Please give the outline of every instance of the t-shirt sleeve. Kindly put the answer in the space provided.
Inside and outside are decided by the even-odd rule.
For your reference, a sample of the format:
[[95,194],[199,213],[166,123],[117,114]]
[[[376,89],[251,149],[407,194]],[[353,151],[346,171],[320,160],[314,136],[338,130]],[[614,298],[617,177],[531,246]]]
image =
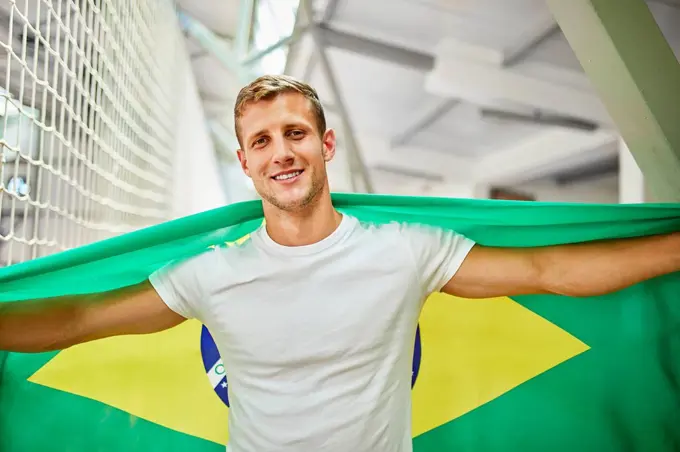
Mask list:
[[205,282],[206,265],[205,261],[206,255],[202,254],[193,258],[167,264],[150,275],[148,280],[168,307],[180,315],[188,319],[201,319],[200,304],[205,296],[204,286]]
[[439,291],[456,273],[475,244],[474,241],[452,230],[422,225],[407,224],[402,226],[402,236],[405,238],[415,262],[416,269],[425,293],[428,294]]

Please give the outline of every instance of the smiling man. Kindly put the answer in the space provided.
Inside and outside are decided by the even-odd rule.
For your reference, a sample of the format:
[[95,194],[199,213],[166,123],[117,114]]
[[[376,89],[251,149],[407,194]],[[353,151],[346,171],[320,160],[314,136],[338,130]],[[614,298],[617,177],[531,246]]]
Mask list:
[[0,350],[29,352],[53,350],[108,336],[157,332],[194,317],[206,325],[214,338],[229,376],[229,451],[336,451],[407,452],[411,450],[411,369],[415,331],[423,303],[435,290],[470,298],[542,293],[587,296],[611,292],[659,275],[680,270],[680,234],[544,248],[514,249],[484,247],[455,232],[403,223],[371,225],[337,211],[332,204],[326,170],[335,153],[335,131],[327,129],[319,97],[311,87],[284,75],[258,78],[240,92],[235,107],[239,162],[262,198],[266,223],[239,246],[215,249],[157,271],[142,285],[93,296],[84,304],[76,295],[34,304],[3,305],[0,314]]
[[[313,243],[326,235],[329,227],[334,228],[339,224],[341,217],[332,207],[326,169],[326,165],[335,155],[336,136],[332,129],[327,130],[323,109],[316,94],[311,88],[292,80],[264,78],[239,93],[235,109],[235,128],[241,147],[238,151],[239,160],[246,175],[251,178],[258,192],[264,201],[263,205],[268,221],[281,222],[280,226],[269,228],[271,237],[280,243],[295,245]],[[296,236],[291,243],[287,243],[291,231]],[[284,227],[283,235],[277,232]],[[287,212],[299,214],[287,216]]]

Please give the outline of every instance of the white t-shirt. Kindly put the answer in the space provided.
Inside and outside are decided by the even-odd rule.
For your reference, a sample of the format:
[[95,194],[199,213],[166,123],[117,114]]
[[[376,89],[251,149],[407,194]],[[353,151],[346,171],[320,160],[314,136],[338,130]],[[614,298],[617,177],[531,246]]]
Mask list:
[[312,245],[293,247],[278,245],[261,226],[242,245],[212,250],[175,265],[168,266],[152,275],[149,279],[167,305],[185,318],[197,318],[210,330],[224,363],[229,384],[229,452],[336,451],[407,452],[412,450],[411,419],[411,386],[414,340],[419,315],[426,296],[439,289],[455,274],[474,242],[454,232],[423,226],[395,223],[383,225],[366,224],[344,214],[340,225],[330,236]]

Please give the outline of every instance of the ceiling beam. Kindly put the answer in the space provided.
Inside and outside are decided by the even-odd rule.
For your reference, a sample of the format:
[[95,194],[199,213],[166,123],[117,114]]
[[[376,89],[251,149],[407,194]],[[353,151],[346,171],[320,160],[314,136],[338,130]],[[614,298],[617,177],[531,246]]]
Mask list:
[[[543,21],[528,34],[528,38],[522,40],[519,44],[507,51],[502,53],[496,52],[490,52],[484,57],[492,61],[499,60],[501,65],[507,67],[511,67],[522,62],[538,47],[557,32],[559,32],[559,27],[550,14]],[[461,101],[458,99],[446,98],[429,110],[423,115],[416,118],[412,124],[406,127],[404,131],[393,138],[392,142],[395,147],[405,144],[407,142],[418,133],[427,128],[447,113]],[[526,117],[520,116],[512,116],[513,113],[508,112],[505,119],[513,119],[520,122],[527,122]],[[484,111],[490,115],[494,113]],[[540,112],[533,116],[541,115]]]
[[[344,135],[349,147],[348,159],[350,175],[353,182],[353,191],[358,191],[357,188],[361,184],[361,190],[369,193],[373,193],[373,189],[369,174],[363,159],[363,153],[356,137],[353,125],[350,119],[346,103],[344,99],[339,85],[327,54],[327,43],[318,26],[311,28],[311,35],[317,51],[318,60],[320,64],[324,78],[332,91],[332,95],[334,99],[333,103],[337,108],[337,112],[340,116],[344,131]],[[311,0],[302,0],[300,6],[303,10],[307,18],[313,18],[313,12]]]
[[239,59],[232,44],[220,38],[202,23],[184,12],[179,12],[178,17],[182,30],[194,39],[201,47],[212,55],[231,72],[246,81],[247,76],[245,75]]
[[513,122],[539,125],[589,131],[593,131],[598,128],[598,124],[592,121],[583,120],[560,115],[547,114],[540,111],[536,111],[530,114],[525,114],[488,108],[482,108],[479,115],[483,118],[490,118]]
[[[329,0],[323,13],[320,25],[328,25],[333,19],[337,11],[340,0]],[[302,80],[309,82],[311,79],[313,73],[316,68],[319,61],[317,52],[312,52],[309,56],[303,73]]]
[[502,56],[496,56],[487,48],[478,48],[450,39],[445,39],[438,47],[435,67],[428,75],[426,81],[426,90],[432,94],[462,99],[483,106],[494,107],[501,103],[519,104],[532,109],[542,110],[574,118],[591,121],[606,127],[614,127],[605,107],[595,94],[566,84],[548,80],[525,74],[504,66]]
[[430,71],[434,66],[434,56],[431,54],[409,49],[384,42],[348,33],[334,28],[326,24],[319,24],[318,27],[328,47],[335,48],[370,57],[397,65],[408,67],[424,71]]
[[[431,71],[435,65],[435,55],[431,53],[410,49],[387,42],[343,31],[329,24],[337,11],[339,0],[330,0],[324,11],[322,20],[316,24],[324,38],[327,46],[374,58],[394,64],[424,71]],[[508,53],[503,64],[509,66],[517,63],[560,29],[554,21],[545,22],[532,35],[527,41],[522,43]]]
[[499,183],[519,183],[547,176],[585,163],[600,161],[604,158],[617,155],[618,151],[618,138],[616,134],[604,131],[588,132],[550,128],[512,146],[484,157],[477,161],[473,173],[474,180],[478,182]]
[[404,145],[420,132],[430,126],[460,102],[456,99],[447,98],[438,101],[435,105],[426,111],[422,115],[417,118],[400,133],[395,136],[391,141],[391,147],[398,147]]
[[337,12],[338,7],[341,0],[328,0],[327,4],[322,17],[321,23],[327,24],[331,22]]
[[558,185],[568,185],[595,179],[605,176],[618,174],[620,165],[618,155],[605,156],[602,160],[591,162],[584,165],[580,165],[557,172],[552,176]]
[[406,145],[394,150],[387,139],[373,135],[362,134],[357,136],[365,149],[371,149],[364,156],[365,163],[368,168],[379,167],[400,168],[404,171],[409,171],[415,173],[430,174],[440,180],[465,182],[473,180],[469,177],[473,174],[474,164],[472,160],[422,148]]
[[504,58],[503,65],[507,67],[513,66],[520,63],[525,60],[539,47],[546,41],[560,32],[559,26],[551,17],[550,20],[546,20],[529,38],[507,52],[505,53]]

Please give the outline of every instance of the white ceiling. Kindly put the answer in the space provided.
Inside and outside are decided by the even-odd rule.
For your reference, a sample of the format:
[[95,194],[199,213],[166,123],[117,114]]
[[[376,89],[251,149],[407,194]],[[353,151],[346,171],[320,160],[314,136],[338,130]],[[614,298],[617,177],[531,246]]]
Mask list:
[[[479,184],[525,185],[531,181],[556,179],[560,174],[586,172],[616,159],[617,133],[564,36],[554,22],[544,0],[311,0],[317,22],[328,45],[326,50],[365,163],[377,191],[399,193],[446,193],[449,188]],[[192,37],[185,37],[207,118],[229,130],[234,98],[243,81]],[[242,0],[176,0],[177,7],[201,23],[228,46],[236,37]],[[288,72],[297,77],[307,77],[328,106],[329,125],[342,130],[341,118],[335,111],[339,104],[307,35],[293,43]],[[648,6],[676,56],[680,59],[680,0],[648,0]],[[593,123],[601,128],[594,132],[537,123],[529,118],[537,111]],[[340,190],[351,190],[344,175],[346,161],[331,165]],[[7,18],[0,29],[0,41],[7,42],[10,4],[0,2],[0,16]],[[36,21],[36,0],[16,0],[17,9],[26,10],[30,21]],[[347,137],[341,136],[342,153],[349,153]],[[525,120],[507,118],[507,113],[525,115]],[[21,66],[12,65],[13,76],[17,79]],[[615,185],[611,177],[603,177],[603,184]],[[0,79],[7,70],[0,60]],[[284,0],[254,0],[279,4]],[[280,27],[285,20],[275,21]]]
[[[316,23],[321,22],[328,42],[327,52],[363,155],[380,191],[396,191],[407,183],[404,172],[384,170],[389,167],[405,171],[423,171],[429,179],[452,183],[452,166],[461,169],[454,178],[469,176],[464,182],[474,184],[482,162],[505,155],[517,155],[526,147],[526,154],[516,160],[526,165],[538,151],[530,144],[540,142],[547,148],[553,147],[549,137],[559,137],[560,157],[547,163],[541,159],[541,173],[526,171],[535,180],[579,165],[579,160],[561,158],[569,154],[569,143],[573,141],[573,155],[589,155],[585,165],[613,157],[611,149],[602,150],[602,130],[590,138],[587,132],[482,114],[481,109],[532,115],[539,105],[542,113],[566,115],[574,119],[594,122],[610,134],[613,143],[617,134],[569,45],[557,26],[543,0],[313,0]],[[210,55],[192,45],[196,74],[208,113],[219,120],[232,105],[234,91],[240,83]],[[224,38],[235,36],[238,13],[238,0],[179,0],[179,6]],[[327,104],[337,105],[320,63],[309,73],[310,37],[294,43],[288,68],[292,75],[302,77],[306,74]],[[657,0],[647,3],[676,54],[680,56],[680,0]],[[472,71],[459,93],[444,74],[453,69],[460,74],[472,69],[479,62],[483,75],[477,81]],[[526,182],[509,163],[508,168],[516,183]],[[330,126],[339,126],[339,117],[329,112]],[[537,82],[532,94],[532,80]]]
[[531,37],[533,30],[542,27],[545,22],[551,20],[551,14],[542,0],[513,0],[509,1],[489,0],[460,0],[444,1],[420,0],[373,0],[369,2],[358,0],[346,0],[339,2],[331,23],[338,28],[373,38],[380,39],[406,47],[429,52],[445,37],[452,37],[471,44],[489,47],[502,51],[525,39],[528,29]]

